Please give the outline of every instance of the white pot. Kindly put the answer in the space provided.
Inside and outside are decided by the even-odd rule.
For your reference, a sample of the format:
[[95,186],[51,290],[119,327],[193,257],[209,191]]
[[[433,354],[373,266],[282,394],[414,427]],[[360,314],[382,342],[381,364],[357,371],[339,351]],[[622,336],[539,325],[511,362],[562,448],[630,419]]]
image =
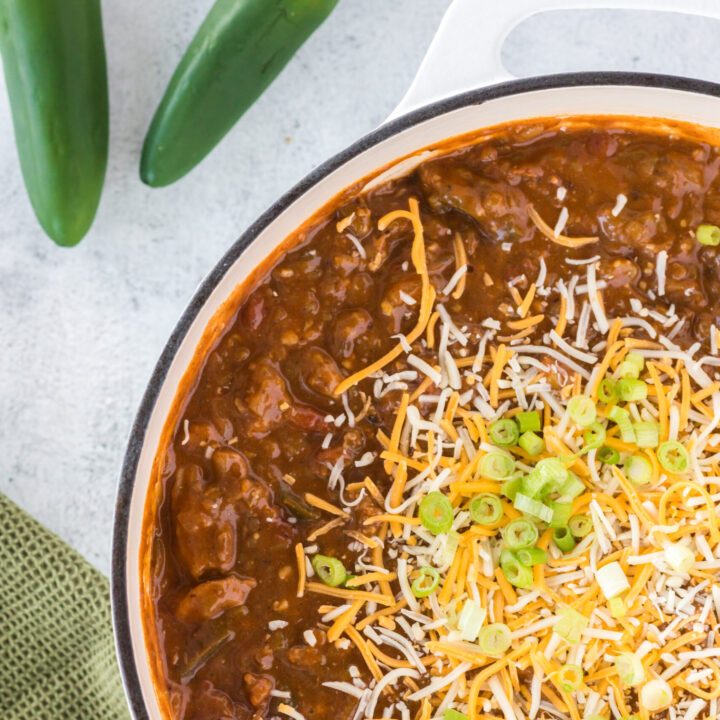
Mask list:
[[228,251],[203,282],[171,335],[150,381],[130,436],[118,493],[113,544],[112,583],[113,616],[119,660],[131,709],[136,720],[163,720],[152,681],[141,616],[139,555],[144,505],[160,435],[181,380],[191,362],[204,331],[218,309],[261,262],[299,226],[343,190],[386,169],[382,178],[407,172],[422,150],[458,135],[506,122],[549,116],[600,115],[628,115],[685,121],[709,127],[720,127],[720,85],[671,76],[630,73],[583,73],[546,76],[522,80],[509,80],[498,59],[504,38],[519,21],[540,10],[579,8],[611,8],[669,10],[720,18],[718,0],[676,0],[683,8],[656,0],[493,0],[494,7],[484,0],[454,0],[448,11],[408,93],[388,122],[315,170],[260,217]]

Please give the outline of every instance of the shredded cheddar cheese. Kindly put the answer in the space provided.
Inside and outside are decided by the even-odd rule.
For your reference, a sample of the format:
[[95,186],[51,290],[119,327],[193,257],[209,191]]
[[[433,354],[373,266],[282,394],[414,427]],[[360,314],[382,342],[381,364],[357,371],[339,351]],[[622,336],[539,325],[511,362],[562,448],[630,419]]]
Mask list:
[[[332,586],[306,578],[306,549],[297,544],[298,594],[322,594],[338,604],[321,606],[328,642],[353,644],[374,680],[365,688],[359,680],[345,688],[358,699],[357,719],[378,717],[381,695],[388,707],[381,717],[410,720],[410,703],[415,702],[415,720],[431,720],[451,708],[473,720],[504,717],[508,720],[584,720],[630,716],[666,720],[642,704],[642,686],[657,677],[668,683],[676,711],[667,720],[679,720],[705,703],[690,720],[717,716],[720,696],[720,524],[720,379],[710,376],[703,363],[668,339],[666,321],[610,317],[593,261],[588,266],[586,287],[579,291],[578,278],[549,287],[544,264],[536,281],[508,287],[506,318],[475,327],[448,314],[452,301],[468,291],[467,256],[462,237],[452,239],[456,274],[436,291],[429,274],[418,202],[411,198],[407,209],[392,211],[379,220],[380,230],[402,220],[412,228],[412,262],[423,286],[413,330],[386,354],[343,380],[334,392],[339,396],[361,383],[366,414],[397,377],[403,381],[392,393],[392,421],[376,434],[384,477],[345,483],[342,474],[332,476],[339,484],[339,506],[307,493],[307,503],[337,516],[307,536],[310,543],[347,523],[350,508],[364,501],[355,529],[343,530],[356,561],[344,581]],[[598,237],[572,238],[555,231],[530,207],[529,216],[543,237],[573,250],[598,241]],[[439,530],[422,510],[429,495],[441,496],[447,521]],[[484,523],[472,501],[489,494],[499,515]],[[568,665],[581,669],[578,687],[570,687],[560,671]],[[512,530],[521,526],[532,536],[526,547],[514,545]],[[493,652],[485,634],[494,628],[508,638]],[[638,394],[629,400],[616,392],[621,379]],[[628,662],[637,677],[628,674],[618,656],[637,658]],[[512,435],[507,443],[498,426]],[[589,419],[577,413],[585,406]]]

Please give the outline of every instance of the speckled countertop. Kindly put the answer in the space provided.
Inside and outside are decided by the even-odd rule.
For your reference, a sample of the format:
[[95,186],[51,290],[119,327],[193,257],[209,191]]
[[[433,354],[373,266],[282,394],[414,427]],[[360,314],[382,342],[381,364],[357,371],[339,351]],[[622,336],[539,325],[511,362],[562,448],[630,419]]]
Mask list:
[[[97,567],[107,573],[115,489],[126,437],[146,382],[169,333],[196,286],[226,248],[273,200],[319,163],[383,121],[408,86],[449,0],[344,0],[263,97],[238,124],[219,149],[187,178],[164,190],[149,190],[138,180],[137,167],[141,143],[152,112],[181,53],[211,2],[127,0],[104,5],[111,94],[111,156],[105,191],[95,226],[80,246],[71,250],[57,249],[37,228],[20,177],[4,88],[0,87],[0,489],[82,552]],[[505,65],[519,76],[584,69],[650,70],[720,80],[719,22],[635,12],[554,12],[525,21],[508,39],[504,52]]]

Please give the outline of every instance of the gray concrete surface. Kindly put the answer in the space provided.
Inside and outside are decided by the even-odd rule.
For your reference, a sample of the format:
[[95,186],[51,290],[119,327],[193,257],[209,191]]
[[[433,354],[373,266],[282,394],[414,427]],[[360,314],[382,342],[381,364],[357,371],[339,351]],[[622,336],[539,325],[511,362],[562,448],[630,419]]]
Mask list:
[[[175,64],[208,7],[211,0],[128,0],[104,4],[112,106],[111,160],[102,205],[91,234],[74,250],[57,249],[38,229],[21,183],[4,91],[0,86],[0,489],[77,548],[99,569],[108,572],[112,511],[118,471],[131,421],[155,360],[195,286],[231,242],[273,200],[316,165],[383,121],[407,88],[448,0],[343,0],[331,18],[302,49],[293,62],[212,156],[182,182],[163,190],[148,190],[137,178],[137,164],[144,131]],[[586,69],[630,69],[659,71],[720,80],[719,24],[706,20],[639,13],[553,13],[527,20],[509,38],[503,54],[507,68],[519,75]]]

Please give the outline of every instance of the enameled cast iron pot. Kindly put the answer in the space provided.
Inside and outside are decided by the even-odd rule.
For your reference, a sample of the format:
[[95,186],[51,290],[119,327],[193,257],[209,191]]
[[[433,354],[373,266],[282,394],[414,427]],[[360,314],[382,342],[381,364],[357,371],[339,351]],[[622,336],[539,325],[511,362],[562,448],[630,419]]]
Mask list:
[[113,614],[117,648],[128,700],[136,720],[164,720],[154,691],[141,618],[139,554],[144,505],[160,435],[177,390],[211,318],[239,284],[295,230],[341,191],[374,174],[383,180],[404,174],[422,159],[422,149],[453,137],[507,122],[546,116],[615,115],[666,118],[720,129],[720,85],[674,76],[628,73],[577,73],[511,80],[500,63],[500,49],[509,32],[524,18],[544,10],[607,8],[675,11],[720,19],[719,0],[453,0],[408,93],[386,123],[316,169],[261,216],[228,251],[202,283],[168,341],[153,374],[131,432],[118,492],[113,541],[112,576]]

